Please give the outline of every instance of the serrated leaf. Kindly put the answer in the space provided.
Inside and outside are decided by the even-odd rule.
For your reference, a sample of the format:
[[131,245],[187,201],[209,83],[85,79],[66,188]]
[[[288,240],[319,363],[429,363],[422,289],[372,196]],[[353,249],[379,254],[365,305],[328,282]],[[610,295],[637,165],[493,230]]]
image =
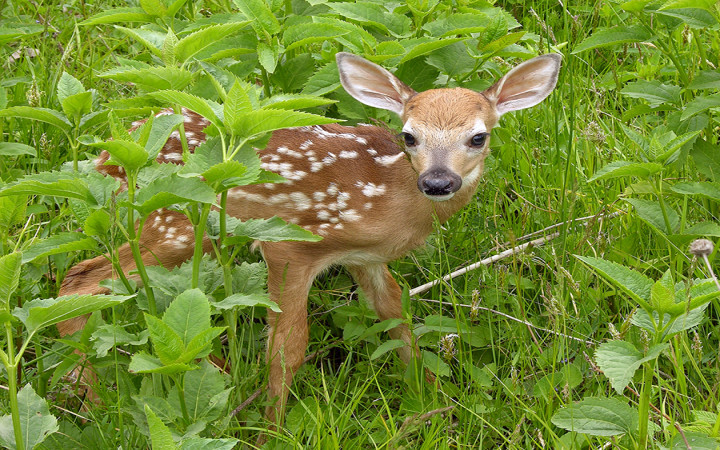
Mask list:
[[142,22],[150,22],[154,19],[141,8],[135,7],[119,7],[98,13],[79,23],[79,25],[93,25],[117,23]]
[[314,95],[300,94],[281,94],[279,95],[275,95],[264,100],[261,105],[262,108],[281,109],[291,110],[309,108],[331,104],[337,102],[334,100]]
[[257,307],[255,306],[265,307],[273,311],[278,313],[282,312],[279,306],[274,302],[270,300],[267,294],[248,293],[244,293],[240,294],[234,294],[218,302],[213,302],[212,305],[215,309],[222,310],[226,310],[234,308]]
[[220,394],[224,391],[225,385],[222,375],[218,369],[204,360],[200,365],[200,369],[190,372],[185,375],[184,382],[185,397],[188,413],[193,422],[203,419],[207,421],[213,420],[217,417],[206,417],[209,410],[211,401],[216,395]]
[[23,195],[17,195],[15,196],[10,196],[0,197],[0,233],[7,233],[10,229],[12,227],[26,220],[26,216],[25,213],[27,205],[27,197]]
[[448,38],[438,39],[424,38],[422,42],[417,42],[403,57],[399,63],[403,63],[415,58],[429,54],[439,49],[467,39],[464,37],[460,38]]
[[644,80],[641,80],[629,83],[619,92],[629,97],[643,99],[647,101],[651,107],[657,107],[669,103],[679,104],[681,90],[680,86],[665,84],[657,80],[648,81]]
[[179,91],[171,90],[165,90],[149,93],[148,95],[153,98],[174,105],[176,104],[187,108],[202,116],[212,123],[217,126],[222,126],[222,106],[213,101]]
[[704,96],[698,96],[686,104],[681,116],[681,121],[687,120],[688,118],[712,108],[720,108],[720,93]]
[[316,71],[306,82],[302,90],[303,94],[307,94],[317,96],[324,95],[333,91],[340,87],[339,75],[337,65],[333,62],[325,65]]
[[229,129],[232,129],[238,125],[238,120],[241,115],[251,111],[253,108],[250,98],[247,91],[251,88],[244,83],[236,80],[227,94],[223,106],[225,121]]
[[0,110],[0,117],[12,117],[40,121],[54,126],[67,133],[72,127],[72,125],[65,115],[58,111],[46,108],[33,107],[27,106],[16,106]]
[[716,201],[720,201],[720,185],[709,182],[681,182],[671,186],[670,189],[674,192],[685,195],[700,195]]
[[379,346],[377,348],[370,356],[370,360],[374,360],[380,357],[386,353],[398,348],[401,348],[407,345],[403,340],[397,339],[393,339],[384,342]]
[[190,365],[178,363],[164,364],[157,358],[143,352],[140,352],[133,355],[129,365],[128,370],[133,373],[157,373],[169,375],[185,372],[196,369],[198,367]]
[[256,31],[267,33],[269,35],[273,35],[279,32],[281,28],[280,24],[270,9],[263,0],[233,0],[235,4],[241,12],[250,22]]
[[213,25],[194,32],[184,37],[178,41],[174,48],[174,53],[179,63],[183,64],[191,58],[216,42],[226,37],[236,33],[245,27],[249,23],[246,21],[241,22],[235,22]]
[[40,172],[42,173],[28,175],[8,186],[0,188],[0,196],[17,195],[46,195],[56,197],[75,198],[83,201],[92,206],[97,206],[97,201],[89,189],[86,182],[72,174],[61,172]]
[[[667,314],[662,317],[662,334],[659,336],[660,340],[665,341],[675,334],[694,327],[698,325],[702,322],[707,303],[704,304],[674,318]],[[658,332],[657,327],[661,322],[660,317],[657,311],[652,311],[652,321],[647,311],[640,309],[631,317],[630,322],[634,325],[644,329],[654,334]]]
[[183,341],[180,335],[174,330],[172,326],[152,315],[145,313],[145,319],[153,347],[154,353],[163,365],[170,365],[176,363],[186,363],[189,361],[178,361],[184,349]]
[[642,163],[627,161],[615,161],[608,164],[596,172],[588,181],[589,182],[630,176],[634,176],[643,178],[647,178],[656,173],[660,172],[663,167],[661,164],[655,163]]
[[646,355],[635,348],[631,343],[620,340],[614,340],[608,342],[602,343],[598,348],[595,354],[597,364],[610,381],[613,388],[621,395],[629,383],[637,369],[646,361],[650,361],[658,357],[660,353],[668,347],[668,344],[662,344],[656,345],[649,349]]
[[650,296],[650,292],[653,284],[653,280],[640,273],[619,264],[598,258],[586,256],[573,255],[578,259],[598,272],[604,278],[613,285],[632,297],[636,301],[649,310],[651,309],[648,303]]
[[692,81],[688,84],[687,89],[692,90],[717,89],[720,88],[720,71],[708,70],[702,70],[697,72]]
[[154,180],[138,191],[135,204],[130,206],[138,211],[144,216],[158,209],[166,207],[176,203],[196,202],[212,204],[216,202],[216,197],[215,193],[210,186],[196,178],[183,178],[175,174],[173,174],[168,177],[159,178]]
[[233,450],[240,441],[233,438],[216,438],[212,439],[208,438],[191,437],[182,441],[180,446],[180,450]]
[[71,117],[76,119],[75,122],[79,123],[82,117],[90,112],[92,108],[92,92],[83,92],[69,96],[62,101],[61,104],[63,111],[67,117]]
[[67,98],[74,95],[86,92],[86,91],[81,82],[71,75],[64,71],[63,71],[56,88],[58,99],[61,103]]
[[104,72],[99,75],[102,78],[109,78],[121,82],[133,83],[144,89],[153,91],[160,90],[181,90],[188,86],[193,79],[193,73],[185,69],[174,67],[155,67],[140,69],[129,67],[118,67]]
[[145,404],[144,409],[148,424],[152,446],[152,450],[176,450],[177,448],[175,444],[170,430],[155,414],[152,410],[149,405]]
[[167,34],[158,31],[138,28],[128,28],[116,25],[115,28],[120,31],[135,39],[146,47],[154,55],[162,59],[162,48],[166,38]]
[[440,37],[455,36],[459,34],[466,34],[483,32],[489,19],[487,15],[478,11],[477,13],[454,13],[446,17],[437,19],[424,24],[422,28],[426,30],[433,36]]
[[148,14],[153,16],[160,17],[164,16],[167,9],[164,3],[160,0],[139,0],[139,3],[142,9]]
[[185,363],[189,362],[198,358],[203,358],[209,354],[212,348],[211,345],[212,341],[224,331],[226,327],[211,327],[202,331],[189,342],[183,352],[178,359],[178,362]]
[[163,316],[162,321],[170,327],[180,338],[183,346],[187,346],[191,340],[201,333],[210,328],[210,306],[207,298],[203,292],[198,289],[191,289],[180,294],[169,306]]
[[179,114],[167,114],[157,117],[152,120],[152,124],[147,137],[147,141],[144,146],[148,154],[149,159],[154,160],[167,142],[171,134],[180,124],[184,123],[184,117]]
[[669,2],[665,4],[654,13],[679,19],[690,28],[698,29],[702,30],[708,28],[714,27],[719,23],[709,8],[705,9],[699,7],[702,2],[698,0],[682,0]]
[[670,205],[666,204],[665,209],[667,216],[668,223],[665,222],[665,216],[662,207],[658,201],[652,201],[634,198],[624,199],[633,206],[636,212],[641,219],[663,234],[671,234],[679,227],[680,221],[680,216]]
[[448,364],[441,359],[438,355],[434,353],[429,351],[424,350],[420,353],[422,354],[423,366],[435,374],[439,376],[443,376],[445,377],[450,375],[450,368]]
[[106,324],[99,327],[92,333],[91,338],[96,355],[101,358],[107,356],[109,350],[116,346],[123,345],[135,345],[133,346],[143,345],[147,342],[149,335],[148,330],[143,330],[138,333],[129,333],[123,326],[112,324]]
[[11,297],[17,288],[19,283],[22,260],[22,255],[18,251],[4,256],[0,257],[0,303],[0,309],[5,310],[9,309],[10,301]]
[[98,295],[70,295],[60,297],[40,300],[40,299],[30,301],[23,304],[22,308],[15,308],[13,315],[23,322],[31,335],[38,330],[72,318],[117,305],[133,297],[133,296]]
[[720,182],[720,146],[713,144],[702,139],[695,140],[695,142],[690,152],[690,154],[693,158],[698,169],[701,173],[716,182]]
[[[24,445],[28,449],[33,449],[47,438],[47,436],[58,431],[58,425],[57,420],[50,412],[46,400],[37,395],[30,384],[26,384],[17,394],[21,432]],[[11,415],[5,415],[0,418],[0,445],[9,449],[17,449],[16,444],[13,423]]]
[[274,42],[270,45],[264,42],[260,41],[257,46],[256,52],[258,57],[258,61],[265,71],[270,74],[274,73],[278,63],[279,53],[279,48],[276,42]]
[[583,400],[561,409],[552,417],[552,423],[565,430],[597,436],[613,436],[636,432],[639,422],[637,411],[622,401],[612,398],[598,398],[588,397]]
[[33,242],[23,253],[23,264],[34,260],[56,254],[73,251],[92,250],[97,250],[97,243],[91,238],[82,233],[72,232],[61,232],[47,238]]
[[321,124],[335,123],[339,120],[314,114],[303,112],[269,108],[267,109],[253,111],[240,115],[235,126],[232,130],[234,134],[238,136],[249,137],[280,129]]
[[104,142],[88,144],[92,147],[100,148],[107,151],[111,156],[105,164],[109,164],[119,165],[123,167],[128,171],[134,171],[144,166],[149,161],[149,154],[144,148],[135,142],[127,140],[112,140]]
[[575,47],[571,54],[580,53],[591,49],[633,42],[642,42],[652,40],[655,36],[644,27],[637,25],[623,25],[610,28],[599,29]]
[[312,233],[297,225],[288,223],[277,216],[269,219],[250,219],[237,225],[233,231],[233,237],[228,239],[233,241],[240,237],[243,240],[257,240],[266,242],[291,241],[305,241],[316,242],[323,239],[319,236],[313,235]]
[[327,5],[338,14],[349,19],[357,21],[361,23],[374,26],[385,32],[389,32],[393,36],[397,38],[410,36],[412,22],[410,18],[404,15],[391,13],[386,8],[379,4],[363,1],[358,1],[353,3],[328,3]]
[[310,22],[290,26],[285,29],[283,35],[283,42],[286,52],[302,46],[318,42],[323,42],[331,40],[349,33],[351,31],[336,25],[324,23],[319,23]]
[[229,160],[215,165],[203,172],[203,176],[208,183],[214,187],[216,194],[234,187],[247,184],[253,180],[243,176],[247,173],[247,167],[239,162],[234,160]]
[[24,144],[20,143],[8,142],[0,142],[0,156],[15,156],[26,155],[37,156],[37,153],[34,147]]

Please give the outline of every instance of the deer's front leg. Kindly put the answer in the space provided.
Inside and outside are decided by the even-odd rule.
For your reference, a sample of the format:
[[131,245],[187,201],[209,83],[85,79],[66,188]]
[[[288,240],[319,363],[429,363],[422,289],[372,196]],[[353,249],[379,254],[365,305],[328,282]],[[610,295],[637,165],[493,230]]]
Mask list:
[[287,399],[293,376],[304,361],[308,340],[307,301],[309,290],[315,277],[322,268],[315,263],[288,250],[290,246],[279,244],[263,244],[263,252],[268,268],[268,287],[270,298],[280,306],[282,313],[268,312],[268,323],[269,327],[267,353],[267,359],[269,366],[268,398],[271,403],[266,407],[265,414],[267,419],[279,426],[283,420]]
[[[347,266],[348,270],[370,301],[373,308],[381,321],[396,318],[402,318],[402,290],[390,273],[386,264],[369,264],[364,266]],[[419,350],[412,343],[411,333],[406,324],[402,323],[389,331],[390,338],[403,340],[408,345],[398,348],[399,356],[407,365],[413,356],[419,355]]]

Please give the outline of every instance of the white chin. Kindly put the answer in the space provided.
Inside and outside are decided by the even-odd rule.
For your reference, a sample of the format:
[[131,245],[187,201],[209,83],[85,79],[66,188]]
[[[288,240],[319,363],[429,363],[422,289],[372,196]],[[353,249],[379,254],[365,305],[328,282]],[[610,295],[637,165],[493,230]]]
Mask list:
[[444,195],[433,196],[423,193],[426,197],[434,201],[439,202],[446,201],[452,198],[455,194],[456,193],[452,193]]

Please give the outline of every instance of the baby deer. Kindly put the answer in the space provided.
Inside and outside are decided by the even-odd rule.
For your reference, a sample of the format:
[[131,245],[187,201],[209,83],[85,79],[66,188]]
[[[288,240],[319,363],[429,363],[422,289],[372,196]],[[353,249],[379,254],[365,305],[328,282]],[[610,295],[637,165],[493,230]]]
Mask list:
[[[488,153],[489,133],[504,113],[534,106],[547,97],[556,85],[561,59],[557,54],[542,55],[519,65],[482,93],[460,88],[416,92],[385,69],[354,54],[338,53],[336,57],[342,84],[348,93],[364,104],[392,111],[401,117],[404,148],[390,131],[374,126],[348,127],[334,124],[275,131],[267,147],[259,152],[263,168],[285,176],[285,183],[241,186],[228,192],[228,214],[243,219],[278,216],[323,237],[319,242],[259,242],[268,270],[268,288],[271,299],[279,305],[283,313],[268,312],[269,336],[267,350],[269,369],[268,398],[274,401],[266,410],[268,420],[281,423],[292,377],[303,361],[308,340],[307,303],[309,290],[316,276],[332,265],[344,265],[369,299],[380,320],[401,317],[401,290],[385,264],[422,245],[433,229],[434,220],[445,221],[469,202],[478,184]],[[144,263],[174,267],[193,257],[192,228],[183,214],[161,209],[148,219],[140,241]],[[100,282],[114,276],[107,257],[97,257],[74,266],[63,281],[60,295],[103,293]],[[186,134],[191,149],[204,141],[207,121],[193,112],[184,110]],[[159,162],[182,163],[182,148],[177,132],[168,141],[157,158]],[[390,331],[391,338],[404,340],[409,345],[399,349],[400,358],[407,363],[415,353],[408,327],[402,324]],[[97,160],[97,170],[127,181],[117,166],[104,165],[109,155],[104,151]],[[57,325],[62,336],[81,330],[88,318],[78,318]],[[119,249],[120,264],[126,273],[136,268],[127,244]]]

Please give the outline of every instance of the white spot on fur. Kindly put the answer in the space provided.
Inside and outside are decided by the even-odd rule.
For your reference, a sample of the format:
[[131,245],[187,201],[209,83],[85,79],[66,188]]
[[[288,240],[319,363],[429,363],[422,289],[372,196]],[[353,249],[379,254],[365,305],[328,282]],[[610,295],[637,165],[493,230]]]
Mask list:
[[329,220],[330,223],[337,223],[339,222],[339,218],[335,217],[331,217]]
[[316,172],[320,171],[324,166],[324,164],[320,162],[312,162],[310,168],[311,172],[315,173]]
[[[300,150],[304,151],[308,149],[309,147],[313,145],[313,141],[311,140],[306,140],[306,141],[302,143],[299,147]],[[306,156],[309,156],[308,153],[311,153],[307,151]]]
[[181,235],[177,237],[177,240],[182,243],[186,243],[190,241],[190,240],[189,236],[185,235]]
[[327,194],[331,196],[335,196],[337,195],[339,191],[338,187],[336,183],[330,182],[326,190]]
[[172,152],[174,153],[167,153],[163,154],[165,160],[172,161],[182,161],[182,154],[180,153],[176,153]]
[[367,197],[373,197],[383,195],[386,191],[386,186],[383,184],[377,185],[371,182],[364,183],[362,182],[357,182],[355,185],[361,188],[363,194]]
[[312,194],[313,196],[313,200],[315,200],[317,202],[322,202],[326,197],[326,193],[321,191],[317,191]]
[[335,155],[332,153],[328,153],[328,156],[327,156],[322,159],[322,163],[326,165],[330,165],[334,163],[337,159],[336,155]]
[[322,211],[318,211],[317,215],[318,219],[322,220],[326,220],[330,219],[330,213],[326,210],[320,210]]
[[290,197],[287,193],[281,193],[271,196],[268,200],[270,203],[275,204],[283,203],[288,201]]
[[354,222],[359,220],[363,217],[359,214],[353,209],[348,209],[350,210],[342,211],[339,213],[339,217],[343,220],[350,222]]
[[353,159],[358,157],[358,153],[355,151],[346,151],[344,150],[340,152],[339,157],[339,158],[348,159]]
[[165,222],[168,223],[172,222],[174,218],[172,215],[169,215],[165,217]]
[[344,225],[339,223],[334,226],[334,229],[339,230],[344,228]]
[[404,155],[403,153],[399,153],[395,155],[388,155],[374,158],[375,162],[383,166],[387,167],[393,164],[401,159]]
[[372,203],[370,202],[366,202],[364,205],[364,209],[368,210],[372,208]]
[[302,192],[294,192],[289,195],[290,198],[295,204],[296,209],[301,211],[310,209],[312,205],[310,198]]
[[372,156],[376,156],[378,153],[375,149],[371,148],[368,148],[366,151]]

